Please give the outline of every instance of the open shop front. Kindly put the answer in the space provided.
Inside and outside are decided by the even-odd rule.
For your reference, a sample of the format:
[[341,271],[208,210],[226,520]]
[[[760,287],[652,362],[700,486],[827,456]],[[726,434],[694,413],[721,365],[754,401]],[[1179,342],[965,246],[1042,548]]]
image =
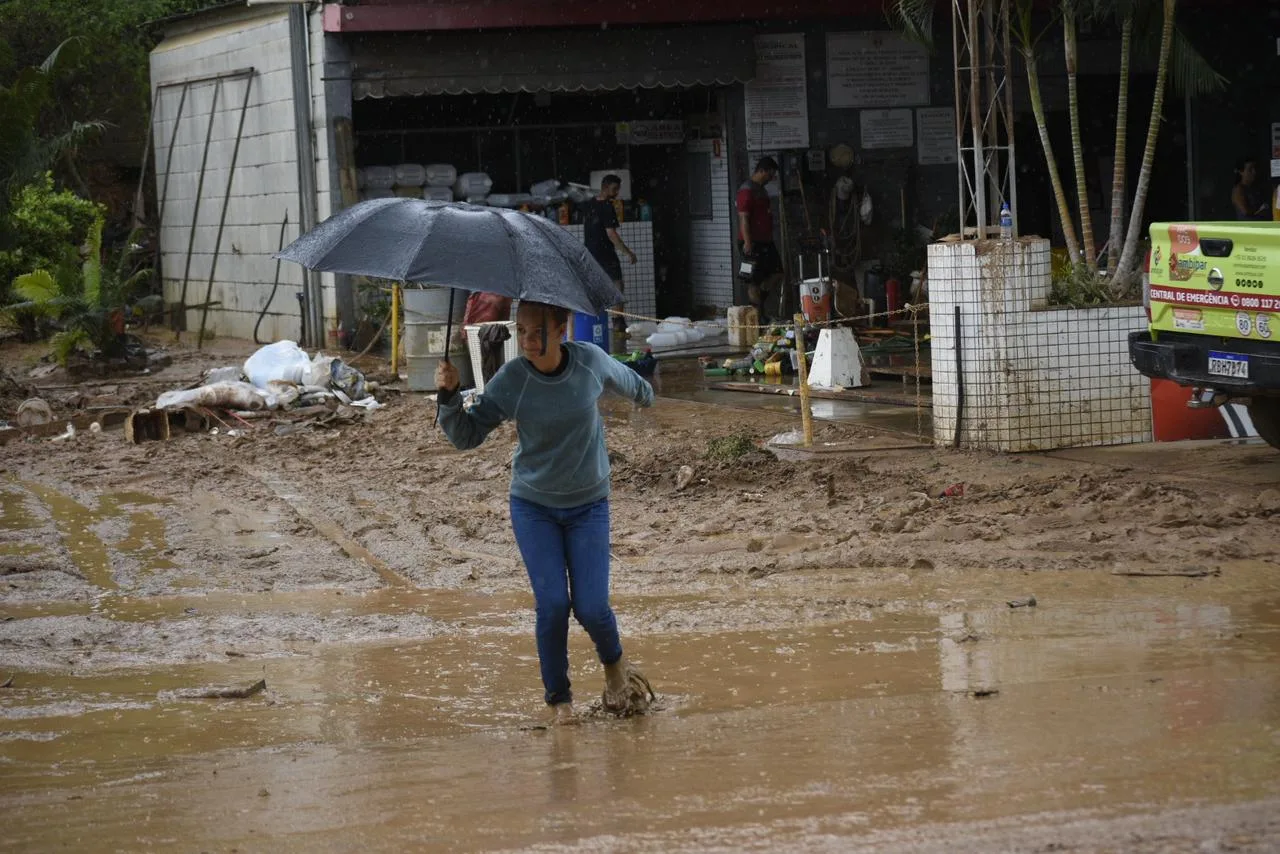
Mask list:
[[[714,194],[729,199],[730,186],[710,187],[700,158],[689,153],[700,140],[722,139],[721,110],[729,87],[752,76],[751,34],[741,28],[716,26],[663,30],[581,30],[429,34],[369,34],[354,38],[351,47],[355,159],[363,198],[391,195],[458,200],[521,209],[550,218],[581,238],[585,201],[595,196],[605,174],[623,178],[618,210],[621,240],[637,255],[635,265],[621,258],[627,313],[648,317],[687,313],[694,301],[689,282],[697,240],[694,225]],[[731,239],[732,222],[723,221],[725,248]]]

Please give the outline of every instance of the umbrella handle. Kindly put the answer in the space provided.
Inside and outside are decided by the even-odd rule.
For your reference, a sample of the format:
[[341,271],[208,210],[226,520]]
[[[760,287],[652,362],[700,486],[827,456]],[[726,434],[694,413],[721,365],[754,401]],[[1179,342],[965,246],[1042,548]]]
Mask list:
[[452,315],[456,290],[451,287],[449,297],[449,303],[446,326],[446,336],[443,360],[446,364],[450,363],[449,356],[452,332]]
[[[452,286],[449,290],[449,304],[446,322],[446,334],[444,352],[442,360],[445,364],[450,364],[449,355],[452,333],[452,316],[456,291]],[[437,426],[439,422],[439,406],[437,405],[434,422]]]

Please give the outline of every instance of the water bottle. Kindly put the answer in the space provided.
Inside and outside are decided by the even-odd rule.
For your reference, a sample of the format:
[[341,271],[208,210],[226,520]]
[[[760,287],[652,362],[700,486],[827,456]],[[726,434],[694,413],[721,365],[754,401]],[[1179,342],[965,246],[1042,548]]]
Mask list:
[[1007,202],[1003,202],[1000,212],[1000,236],[1001,240],[1006,241],[1012,240],[1012,236],[1013,226],[1011,210]]

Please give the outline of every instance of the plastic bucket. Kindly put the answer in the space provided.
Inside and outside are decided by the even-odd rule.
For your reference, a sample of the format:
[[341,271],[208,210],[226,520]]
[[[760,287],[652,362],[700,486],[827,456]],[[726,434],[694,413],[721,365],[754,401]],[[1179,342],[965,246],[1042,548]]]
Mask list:
[[609,352],[610,317],[607,312],[594,316],[581,313],[574,313],[573,320],[573,340],[592,343]]
[[832,299],[828,281],[821,278],[804,280],[800,284],[800,290],[802,313],[807,321],[813,323],[825,322],[830,319]]

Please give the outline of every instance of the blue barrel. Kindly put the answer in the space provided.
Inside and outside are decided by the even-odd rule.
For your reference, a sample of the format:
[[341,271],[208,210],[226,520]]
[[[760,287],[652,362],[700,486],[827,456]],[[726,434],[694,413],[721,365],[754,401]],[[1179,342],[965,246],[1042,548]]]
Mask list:
[[581,342],[591,342],[609,353],[610,316],[607,311],[595,316],[575,312],[573,318],[573,331],[575,340]]

